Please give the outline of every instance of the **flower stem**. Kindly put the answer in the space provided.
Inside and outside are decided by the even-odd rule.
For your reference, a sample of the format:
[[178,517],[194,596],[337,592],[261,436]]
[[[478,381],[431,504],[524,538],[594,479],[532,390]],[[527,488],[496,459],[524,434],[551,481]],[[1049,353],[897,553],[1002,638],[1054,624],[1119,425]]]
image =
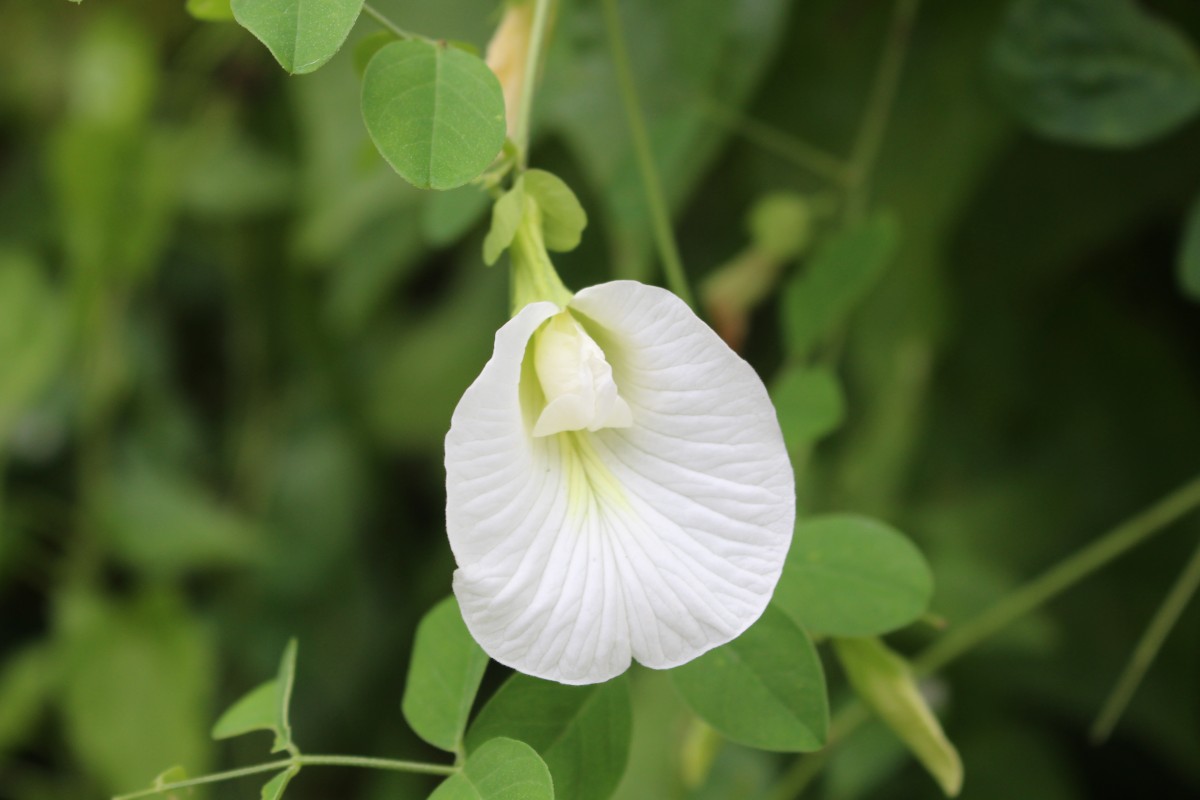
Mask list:
[[656,242],[668,284],[672,291],[694,309],[695,305],[672,229],[669,211],[654,160],[650,142],[640,105],[622,29],[617,0],[603,0],[602,5],[620,91],[650,213]]
[[524,74],[516,124],[514,131],[514,138],[518,154],[518,171],[523,172],[527,167],[533,103],[541,60],[547,34],[548,21],[553,0],[533,0],[535,4],[534,15],[524,68]]
[[455,767],[428,763],[368,757],[333,755],[299,755],[289,758],[162,784],[153,788],[116,796],[112,800],[135,800],[189,787],[226,781],[258,774],[283,770],[295,766],[342,766],[396,771],[421,774],[450,776],[458,772]]
[[860,219],[866,208],[869,197],[869,182],[891,114],[920,0],[896,0],[888,39],[881,57],[871,94],[852,151],[850,162],[850,175],[855,187],[848,197],[847,215],[850,220]]
[[1200,546],[1198,546],[1135,648],[1125,669],[1094,723],[1091,733],[1094,742],[1102,742],[1109,736],[1157,655],[1163,643],[1200,586]]
[[429,42],[435,41],[428,37],[412,32],[400,27],[391,20],[368,3],[364,3],[362,8],[363,12],[381,26],[403,40],[413,40]]

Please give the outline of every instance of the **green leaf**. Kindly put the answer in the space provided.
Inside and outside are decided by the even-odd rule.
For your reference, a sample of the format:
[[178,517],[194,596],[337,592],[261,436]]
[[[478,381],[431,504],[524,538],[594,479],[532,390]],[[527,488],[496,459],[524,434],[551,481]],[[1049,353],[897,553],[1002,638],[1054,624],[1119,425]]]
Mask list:
[[1178,280],[1185,295],[1194,300],[1200,301],[1200,196],[1198,196],[1189,210],[1184,228],[1183,237],[1178,259],[1177,268]]
[[276,710],[278,706],[279,688],[277,680],[272,679],[252,690],[237,701],[223,713],[214,726],[211,733],[212,737],[217,740],[235,737],[258,730],[269,730],[278,734]]
[[933,590],[932,574],[922,554],[906,537],[885,524],[860,515],[832,514],[806,519],[797,524],[783,572],[773,600],[807,630],[815,634],[842,636],[867,636],[881,634],[910,624],[926,612]]
[[777,412],[785,443],[789,449],[802,448],[810,445],[840,427],[844,416],[844,400],[840,383],[832,371],[826,368],[791,367],[784,370],[772,384],[770,393]]
[[587,225],[587,215],[575,194],[565,182],[551,173],[541,170],[533,169],[527,171],[522,177],[526,194],[537,202],[541,215],[545,245],[549,250],[561,252],[571,251],[579,245],[583,231]]
[[556,797],[560,800],[603,800],[612,794],[625,771],[632,733],[631,708],[628,680],[623,676],[602,684],[571,686],[541,680],[517,673],[506,682],[487,703],[469,729],[466,742],[469,753],[474,753],[495,737],[507,737],[527,743],[542,757],[553,776]]
[[757,622],[733,641],[671,671],[675,685],[689,706],[710,725],[732,741],[759,749],[788,752],[808,752],[821,748],[825,742],[828,726],[828,705],[823,671],[816,651],[808,637],[787,615],[773,605],[768,607]]
[[474,699],[488,662],[488,657],[469,633],[454,597],[448,597],[427,613],[418,625],[402,703],[403,714],[410,727],[425,741],[446,751],[457,752],[462,748],[462,738]]
[[352,29],[362,9],[363,0],[232,0],[231,5],[235,19],[268,47],[274,57],[288,73],[303,74],[316,70],[336,54]]
[[261,800],[280,800],[283,796],[287,786],[290,782],[300,770],[300,766],[294,765],[284,771],[279,773],[263,786],[261,792]]
[[468,757],[462,771],[446,779],[430,796],[429,800],[552,800],[565,798],[564,794],[556,793],[548,767],[530,746],[522,742],[506,738],[495,738],[486,742]]
[[218,720],[211,731],[212,738],[220,740],[259,730],[272,731],[275,735],[272,752],[278,752],[291,749],[293,745],[289,717],[289,708],[294,679],[297,643],[293,638],[288,643],[283,654],[277,676],[273,679],[257,687],[233,704]]
[[272,753],[293,748],[292,732],[290,722],[290,703],[294,684],[298,644],[296,638],[291,638],[286,646],[281,661],[277,677],[279,691],[276,706],[277,737]]
[[186,9],[189,14],[195,18],[203,21],[218,22],[235,20],[231,5],[231,0],[187,0]]
[[820,247],[798,275],[788,281],[784,288],[782,304],[784,315],[783,324],[788,351],[796,358],[804,358],[823,337],[831,332],[864,297],[882,273],[895,250],[897,242],[897,227],[889,216],[877,216],[867,221],[842,231],[832,237]]
[[962,763],[956,750],[946,737],[940,725],[920,693],[907,662],[877,639],[869,638],[834,639],[834,648],[852,686],[868,706],[888,725],[939,784],[947,796],[956,796],[961,788],[963,777]]
[[1020,0],[1014,3],[990,51],[990,65],[1000,97],[1031,129],[1047,137],[1080,144],[1115,147],[1137,146],[1170,132],[1200,111],[1200,58],[1185,36],[1170,24],[1146,12],[1134,0]]
[[491,225],[483,244],[483,259],[488,266],[494,265],[504,251],[511,246],[526,210],[525,199],[525,182],[523,177],[517,179],[512,188],[498,199],[493,207]]
[[443,190],[461,186],[484,172],[501,150],[505,137],[505,112],[503,95],[497,77],[480,58],[453,47],[421,41],[400,41],[385,46],[373,57],[363,77],[362,108],[365,124],[378,150],[397,172],[416,187]]

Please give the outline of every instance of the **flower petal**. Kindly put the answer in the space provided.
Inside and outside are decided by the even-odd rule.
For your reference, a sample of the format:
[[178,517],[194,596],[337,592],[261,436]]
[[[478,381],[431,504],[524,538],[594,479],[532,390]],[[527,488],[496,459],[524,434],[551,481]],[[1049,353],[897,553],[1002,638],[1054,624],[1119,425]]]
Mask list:
[[794,480],[773,409],[760,378],[673,294],[626,280],[581,291],[569,306],[606,353],[617,387],[631,409],[632,426],[533,438],[529,416],[514,390],[522,376],[521,351],[552,305],[529,306],[499,331],[494,356],[460,403],[447,439],[448,529],[458,565],[453,586],[470,631],[493,658],[532,675],[568,683],[597,683],[622,673],[633,658],[654,669],[676,666],[736,637],[759,617],[770,598],[782,568],[794,522]]

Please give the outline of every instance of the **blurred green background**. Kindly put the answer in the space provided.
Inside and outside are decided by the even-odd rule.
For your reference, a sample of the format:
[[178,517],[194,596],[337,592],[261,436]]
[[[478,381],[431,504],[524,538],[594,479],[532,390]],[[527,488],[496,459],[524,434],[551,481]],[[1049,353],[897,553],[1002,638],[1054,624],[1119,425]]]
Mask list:
[[[453,562],[444,536],[441,443],[457,398],[483,364],[508,310],[505,270],[481,265],[485,202],[470,188],[439,195],[412,190],[375,155],[361,122],[352,42],[377,29],[364,18],[337,59],[309,77],[287,78],[260,44],[235,24],[195,22],[179,0],[2,0],[0,25],[0,799],[67,800],[134,790],[174,763],[196,773],[262,759],[264,740],[212,744],[207,731],[224,705],[271,674],[289,635],[301,641],[293,725],[305,750],[437,759],[405,728],[398,709],[415,620],[449,591]],[[1053,144],[1024,133],[997,100],[983,63],[1008,3],[929,0],[922,9],[877,171],[875,202],[900,222],[900,255],[845,330],[838,362],[848,401],[845,426],[815,449],[798,478],[806,510],[856,510],[892,521],[919,542],[935,567],[937,615],[959,622],[1191,476],[1200,461],[1200,310],[1181,293],[1173,271],[1185,209],[1200,190],[1200,123],[1140,148],[1107,151]],[[1086,729],[1200,531],[1194,519],[1111,567],[939,676],[928,686],[966,763],[965,798],[1200,797],[1200,607],[1186,613],[1110,743],[1092,748]],[[684,259],[697,282],[745,246],[744,215],[766,191],[822,192],[827,186],[730,129],[736,111],[844,154],[857,128],[888,23],[890,4],[875,0],[628,0],[622,6],[657,157],[676,215]],[[592,0],[565,4],[539,102],[535,163],[568,179],[592,215],[583,247],[560,260],[564,279],[575,288],[619,276],[658,280],[649,227],[598,10]],[[685,791],[677,773],[688,717],[660,674],[635,669],[635,748],[621,798],[755,798],[784,764],[782,757],[726,746],[706,787]],[[813,795],[834,798],[934,798],[937,789],[882,730],[867,730],[837,753]],[[494,0],[381,0],[376,5],[410,30],[484,45],[499,16]],[[428,779],[312,768],[292,785],[289,798],[423,798]],[[745,353],[766,378],[780,365],[778,302],[770,299],[752,319]],[[1146,3],[1200,41],[1200,6],[1187,0]],[[210,797],[258,797],[255,781],[213,788]],[[925,628],[895,638],[905,650],[934,636]],[[504,677],[492,664],[483,696]]]

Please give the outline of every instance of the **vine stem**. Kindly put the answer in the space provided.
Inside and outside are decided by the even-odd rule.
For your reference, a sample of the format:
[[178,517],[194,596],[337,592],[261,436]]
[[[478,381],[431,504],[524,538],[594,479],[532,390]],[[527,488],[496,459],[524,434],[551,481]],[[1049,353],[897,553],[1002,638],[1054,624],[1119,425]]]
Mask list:
[[341,766],[395,771],[431,775],[449,776],[458,772],[457,767],[418,762],[357,756],[331,755],[298,755],[293,757],[164,784],[153,788],[117,796],[112,800],[136,800],[183,788],[226,781],[257,774],[283,770],[295,766]]
[[869,182],[891,115],[911,36],[921,0],[897,0],[888,37],[878,68],[869,100],[853,146],[850,161],[850,176],[854,186],[848,197],[847,214],[852,219],[859,218],[865,210],[869,195]]
[[400,27],[385,15],[376,9],[370,3],[364,3],[362,7],[363,13],[370,17],[382,27],[404,40],[415,40],[433,43],[434,39],[412,32]]
[[1131,655],[1129,662],[1097,718],[1091,732],[1092,740],[1097,743],[1104,741],[1111,733],[1178,619],[1200,587],[1200,546],[1198,546],[1180,575],[1169,591]]
[[518,154],[518,171],[523,172],[527,167],[533,103],[547,33],[548,21],[553,0],[534,0],[535,6],[530,38],[530,44],[526,52],[523,81],[516,124],[514,130],[514,138]]
[[[1147,541],[1190,512],[1200,508],[1200,474],[1151,506],[1118,525],[963,625],[955,628],[919,654],[912,662],[915,674],[926,675],[943,668],[1023,616],[1033,611],[1135,547]],[[826,747],[817,753],[797,759],[784,773],[770,794],[772,800],[794,800],[816,778],[836,744],[841,742],[871,717],[861,701],[853,700],[840,709],[831,725]]]
[[654,160],[651,145],[642,112],[623,34],[617,0],[603,0],[602,6],[622,100],[650,212],[657,247],[669,288],[694,309],[695,305],[671,225],[670,214]]
[[850,184],[851,175],[848,164],[842,159],[803,139],[740,112],[712,101],[705,101],[704,108],[707,115],[756,146],[840,187]]

